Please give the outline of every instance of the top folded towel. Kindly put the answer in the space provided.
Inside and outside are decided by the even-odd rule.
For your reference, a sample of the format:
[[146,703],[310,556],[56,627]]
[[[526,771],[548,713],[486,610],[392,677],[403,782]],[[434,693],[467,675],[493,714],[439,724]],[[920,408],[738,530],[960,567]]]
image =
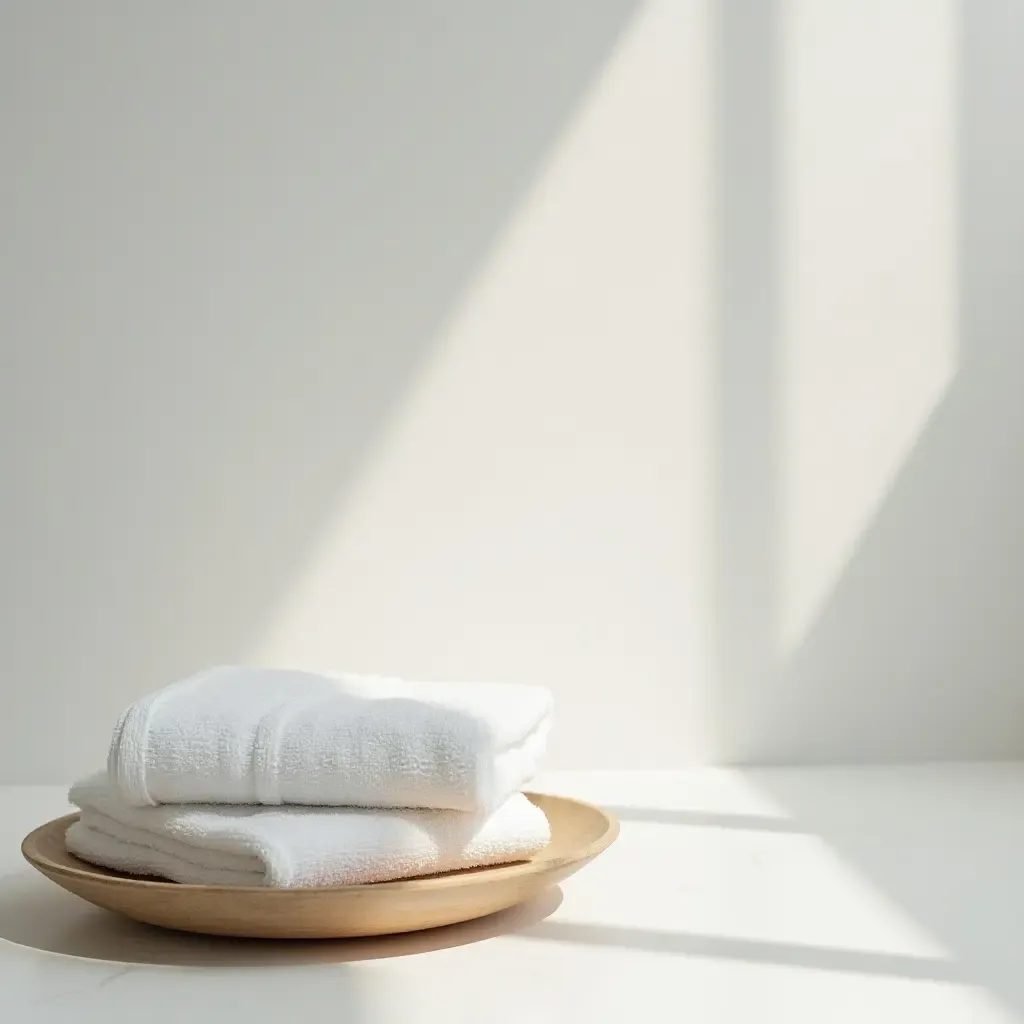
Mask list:
[[227,667],[213,668],[140,699],[122,713],[114,732],[108,758],[108,779],[123,801],[135,807],[171,803],[292,804],[339,806],[434,808],[474,811],[494,810],[536,773],[546,745],[552,709],[552,694],[542,687],[492,683],[416,683],[390,678],[347,675],[333,677],[297,671]]

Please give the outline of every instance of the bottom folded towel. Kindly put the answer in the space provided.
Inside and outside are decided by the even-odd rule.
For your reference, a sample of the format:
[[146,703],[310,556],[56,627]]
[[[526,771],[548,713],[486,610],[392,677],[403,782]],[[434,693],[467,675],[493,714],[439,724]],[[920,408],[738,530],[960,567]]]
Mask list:
[[66,833],[67,850],[81,859],[126,873],[159,876],[183,883],[297,888],[371,883],[523,860],[542,849],[551,838],[545,814],[520,793],[515,795],[485,819],[459,811],[302,807],[225,806],[190,804],[137,808],[122,803],[102,772],[74,784],[68,799],[83,812]]

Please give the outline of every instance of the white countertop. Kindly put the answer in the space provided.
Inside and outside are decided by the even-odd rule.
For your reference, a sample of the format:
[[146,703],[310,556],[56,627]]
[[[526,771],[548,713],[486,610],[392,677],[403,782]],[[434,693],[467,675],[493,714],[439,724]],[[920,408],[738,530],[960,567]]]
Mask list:
[[91,907],[34,873],[20,858],[19,841],[33,826],[67,811],[62,788],[0,788],[0,1016],[5,1022],[76,1022],[289,1021],[369,1024],[669,1021],[718,1022],[778,1021],[790,1024],[1024,1021],[1024,889],[1017,868],[1024,860],[1024,763],[910,768],[808,769],[550,775],[540,787],[600,802],[619,812],[622,835],[612,848],[549,899],[478,924],[394,939],[292,944],[206,939],[145,928]]

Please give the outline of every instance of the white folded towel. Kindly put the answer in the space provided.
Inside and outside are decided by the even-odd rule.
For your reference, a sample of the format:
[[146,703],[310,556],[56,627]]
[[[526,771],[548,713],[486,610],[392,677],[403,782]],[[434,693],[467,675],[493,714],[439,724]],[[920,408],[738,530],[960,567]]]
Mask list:
[[73,785],[68,799],[83,811],[65,834],[68,851],[87,861],[132,874],[154,875],[185,883],[296,888],[370,883],[523,860],[544,848],[550,838],[549,825],[542,811],[518,792],[487,818],[459,811],[290,807],[282,808],[194,805],[137,808],[122,802],[102,772]]
[[139,699],[120,716],[108,756],[108,777],[124,802],[140,807],[168,803],[285,804],[380,807],[426,807],[475,811],[495,809],[536,773],[547,742],[552,705],[551,693],[542,687],[507,684],[414,683],[388,678],[346,675],[333,677],[288,670],[217,667]]

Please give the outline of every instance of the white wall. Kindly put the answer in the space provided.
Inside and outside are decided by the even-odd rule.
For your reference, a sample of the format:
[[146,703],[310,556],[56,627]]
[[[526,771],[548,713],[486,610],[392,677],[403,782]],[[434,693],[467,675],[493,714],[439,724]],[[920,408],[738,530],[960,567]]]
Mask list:
[[644,13],[634,1],[326,3],[3,5],[0,26],[5,188],[2,272],[4,490],[3,657],[9,700],[0,727],[0,778],[62,779],[101,760],[113,716],[133,697],[208,662],[252,661],[438,676],[542,679],[559,691],[562,762],[668,762],[703,743],[703,717],[695,707],[694,569],[699,531],[691,501],[703,472],[699,430],[707,287],[704,279],[706,159],[691,161],[687,141],[706,134],[706,31],[700,6],[663,4]]
[[63,780],[101,761],[112,716],[133,697],[208,662],[246,661],[438,676],[539,679],[555,688],[561,712],[555,764],[666,766],[709,758],[832,759],[1001,754],[1024,749],[1023,644],[1015,638],[1021,577],[1019,456],[1024,436],[1013,388],[1023,358],[1024,312],[1012,268],[1021,266],[1023,129],[1017,127],[1014,4],[839,0],[737,5],[659,0],[153,5],[21,2],[0,8],[0,112],[3,150],[0,321],[4,571],[0,578],[5,715],[0,718],[0,780]]
[[[726,219],[724,267],[740,268],[723,286],[720,303],[765,314],[766,332],[734,315],[716,342],[721,362],[717,462],[719,475],[717,636],[720,740],[724,754],[742,760],[897,760],[1020,755],[1024,749],[1024,411],[1018,392],[1024,375],[1024,121],[1016,110],[1024,88],[1024,8],[1007,0],[789,1],[775,5],[773,27],[758,34],[730,4],[734,78],[733,111],[759,111],[777,130],[744,129],[742,115],[727,119],[734,197],[745,182],[747,220]],[[752,166],[771,166],[775,173],[755,181]]]

